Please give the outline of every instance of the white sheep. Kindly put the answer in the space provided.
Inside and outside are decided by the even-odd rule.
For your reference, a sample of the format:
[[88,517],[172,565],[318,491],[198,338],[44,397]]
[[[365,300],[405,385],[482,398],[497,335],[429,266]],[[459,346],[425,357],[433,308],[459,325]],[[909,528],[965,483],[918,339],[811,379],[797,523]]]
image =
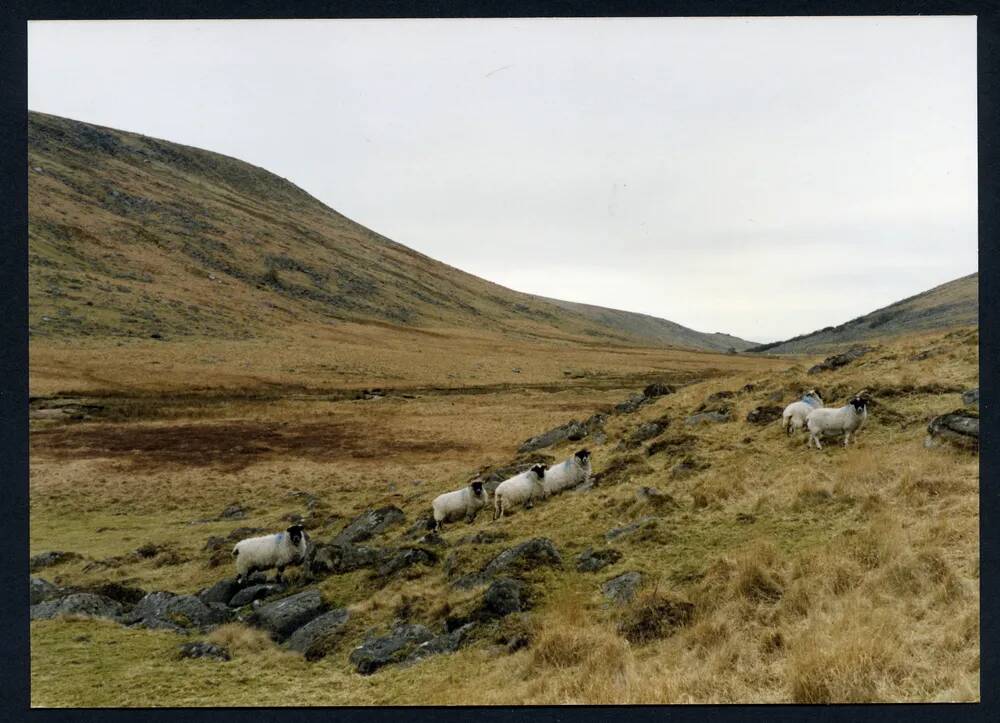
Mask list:
[[522,504],[527,508],[532,507],[534,499],[545,496],[543,481],[546,474],[546,466],[536,464],[528,470],[502,482],[497,486],[494,492],[494,520],[501,518],[505,512],[515,505]]
[[823,400],[814,388],[805,393],[801,400],[789,404],[782,413],[782,427],[789,435],[800,430],[805,426],[807,417],[814,410],[823,407]]
[[442,523],[457,520],[464,516],[467,522],[471,523],[481,509],[489,503],[489,494],[483,487],[482,481],[476,479],[464,488],[439,495],[432,501],[433,515],[433,528],[441,529]]
[[586,449],[581,449],[568,459],[557,465],[548,468],[544,473],[543,485],[545,496],[553,495],[587,481],[591,474],[591,453]]
[[308,549],[308,536],[301,524],[295,524],[282,532],[240,540],[233,548],[232,555],[236,559],[237,573],[237,583],[242,584],[250,574],[255,571],[277,568],[276,581],[280,581],[285,567],[290,564],[300,564],[305,561]]
[[822,408],[813,410],[809,415],[806,422],[810,435],[807,445],[814,443],[818,449],[822,448],[818,437],[844,434],[844,447],[848,446],[851,434],[860,429],[867,419],[867,399],[860,395],[855,395],[846,406],[838,408]]

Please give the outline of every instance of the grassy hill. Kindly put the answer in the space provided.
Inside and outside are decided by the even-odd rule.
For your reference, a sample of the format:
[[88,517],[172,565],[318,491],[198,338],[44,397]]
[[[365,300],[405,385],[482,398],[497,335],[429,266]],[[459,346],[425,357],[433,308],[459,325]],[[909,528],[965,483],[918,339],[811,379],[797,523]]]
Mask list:
[[358,224],[331,209],[286,180],[239,160],[190,147],[39,113],[29,113],[30,331],[33,340],[151,336],[244,339],[269,336],[287,324],[385,323],[403,327],[472,329],[523,338],[586,340],[618,344],[679,345],[712,350],[748,347],[748,342],[697,332],[655,317],[561,303],[507,289],[431,259]]
[[788,340],[749,347],[748,351],[759,352],[800,354],[830,351],[859,342],[890,338],[906,334],[978,324],[978,273],[974,273],[923,292],[842,324],[795,337]]

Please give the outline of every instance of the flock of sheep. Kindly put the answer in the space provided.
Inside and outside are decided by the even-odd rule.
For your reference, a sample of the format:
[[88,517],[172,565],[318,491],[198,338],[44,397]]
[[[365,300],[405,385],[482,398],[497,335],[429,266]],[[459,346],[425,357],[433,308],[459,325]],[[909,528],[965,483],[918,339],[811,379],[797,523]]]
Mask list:
[[[500,483],[493,492],[493,520],[501,518],[513,507],[520,506],[531,508],[536,499],[543,499],[587,481],[591,474],[591,452],[582,448],[560,464],[549,467],[539,464]],[[844,435],[844,447],[848,445],[851,435],[859,430],[867,419],[868,395],[863,391],[852,397],[846,405],[838,408],[825,408],[818,392],[812,388],[801,399],[788,405],[783,411],[782,425],[788,435],[806,428],[809,432],[808,444],[821,449],[820,437]],[[237,568],[237,583],[241,584],[255,571],[277,568],[276,580],[280,580],[285,566],[305,562],[310,540],[301,524],[295,524],[281,532],[242,540],[236,544],[232,552]],[[433,518],[429,525],[439,530],[444,523],[463,519],[471,523],[480,511],[489,504],[489,494],[481,480],[477,479],[460,489],[438,495],[432,502]]]

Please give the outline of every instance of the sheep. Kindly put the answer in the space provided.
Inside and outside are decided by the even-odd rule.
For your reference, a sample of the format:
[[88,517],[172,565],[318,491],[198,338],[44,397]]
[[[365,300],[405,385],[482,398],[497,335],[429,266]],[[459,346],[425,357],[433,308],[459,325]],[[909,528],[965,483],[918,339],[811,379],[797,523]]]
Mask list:
[[480,510],[489,503],[489,494],[483,487],[483,482],[477,479],[464,488],[437,496],[432,502],[433,514],[432,527],[440,530],[443,522],[454,521],[464,516],[467,523],[471,523],[475,518]]
[[546,497],[560,492],[588,480],[591,474],[590,452],[586,449],[581,449],[565,461],[546,470],[543,481],[544,492]]
[[276,581],[280,581],[285,567],[290,564],[300,564],[306,560],[309,540],[302,524],[294,524],[285,531],[263,536],[243,539],[234,546],[232,554],[236,561],[237,571],[237,584],[242,584],[253,571],[277,568]]
[[818,450],[822,448],[818,437],[844,434],[844,447],[848,446],[851,434],[860,429],[867,419],[867,398],[861,395],[856,395],[850,399],[848,404],[839,408],[822,408],[813,410],[809,415],[806,422],[810,435],[807,445],[814,443]]
[[523,504],[527,508],[532,507],[534,498],[546,496],[543,483],[546,472],[546,466],[537,464],[528,470],[502,482],[497,486],[494,492],[494,509],[493,520],[499,519],[512,505]]
[[807,416],[815,409],[823,407],[823,401],[818,392],[814,388],[805,393],[801,400],[789,404],[782,413],[782,426],[788,436],[800,430],[805,426]]

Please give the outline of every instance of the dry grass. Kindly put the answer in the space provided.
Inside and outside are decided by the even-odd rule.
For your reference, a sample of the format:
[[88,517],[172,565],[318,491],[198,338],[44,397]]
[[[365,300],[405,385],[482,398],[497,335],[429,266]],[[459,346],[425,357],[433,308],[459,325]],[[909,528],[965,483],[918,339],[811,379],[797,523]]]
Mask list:
[[[669,417],[668,435],[691,435],[689,447],[647,456],[640,447],[638,462],[587,494],[567,494],[502,521],[452,525],[444,533],[459,573],[475,570],[508,546],[539,534],[551,538],[563,557],[564,567],[531,573],[532,612],[507,624],[530,632],[530,645],[512,653],[487,634],[459,652],[364,677],[351,673],[346,654],[371,630],[382,630],[398,617],[433,626],[475,605],[481,590],[455,591],[439,566],[381,584],[362,571],[327,578],[318,584],[330,604],[350,606],[353,618],[333,654],[310,665],[241,626],[225,626],[211,636],[236,651],[229,663],[174,660],[177,636],[86,621],[33,623],[33,703],[38,705],[383,704],[724,703],[974,700],[979,698],[978,457],[966,451],[921,446],[928,419],[959,406],[954,392],[910,391],[892,396],[893,422],[871,421],[850,448],[806,449],[804,438],[785,438],[777,424],[759,429],[742,420],[774,390],[817,382],[804,374],[806,362],[789,368],[737,370],[695,382],[631,415],[609,418],[606,444],[590,444],[597,473],[616,463],[615,444],[646,420]],[[268,423],[292,431],[326,420],[363,438],[369,425],[385,454],[366,457],[364,440],[343,440],[318,459],[304,446],[251,455],[246,465],[186,464],[148,452],[148,465],[114,454],[70,454],[55,433],[34,438],[31,477],[31,550],[75,549],[86,557],[42,573],[66,585],[110,580],[191,593],[226,574],[209,566],[205,540],[243,526],[277,528],[288,513],[305,511],[297,489],[318,495],[313,531],[321,540],[336,533],[351,516],[373,505],[396,504],[407,513],[407,524],[389,533],[383,543],[392,544],[438,492],[460,485],[484,465],[507,462],[523,439],[574,416],[580,418],[623,398],[636,387],[583,387],[569,379],[561,389],[520,391],[515,388],[371,401],[243,398],[220,404],[203,416],[87,422],[59,427],[63,439],[92,443],[111,426],[145,428]],[[818,379],[832,404],[865,386],[948,384],[966,387],[978,384],[977,348],[964,337],[937,335],[896,341],[859,362]],[[604,532],[650,514],[658,517],[654,529],[610,542],[623,557],[599,573],[576,573],[572,558],[586,548],[605,545]],[[738,390],[749,381],[758,386],[731,399],[735,422],[691,428],[682,421],[715,390]],[[599,583],[628,570],[641,571],[650,586],[625,608],[607,607]],[[174,552],[173,565],[126,555],[147,542]],[[655,487],[676,502],[659,508],[635,502],[639,486]],[[456,544],[462,536],[484,530],[504,532],[508,538],[484,545]],[[671,476],[670,469],[687,454],[709,464],[688,477]],[[690,621],[669,626],[669,601],[693,604]],[[217,520],[218,513],[234,500],[249,508],[245,520]],[[128,666],[130,686],[93,684],[120,674]],[[276,681],[266,692],[239,680],[252,676]],[[84,570],[91,560],[112,560],[114,565]],[[576,447],[570,443],[551,452],[559,459]],[[938,353],[910,362],[912,354],[930,348]],[[83,629],[95,644],[73,642]],[[422,453],[411,445],[426,442],[437,446]]]

